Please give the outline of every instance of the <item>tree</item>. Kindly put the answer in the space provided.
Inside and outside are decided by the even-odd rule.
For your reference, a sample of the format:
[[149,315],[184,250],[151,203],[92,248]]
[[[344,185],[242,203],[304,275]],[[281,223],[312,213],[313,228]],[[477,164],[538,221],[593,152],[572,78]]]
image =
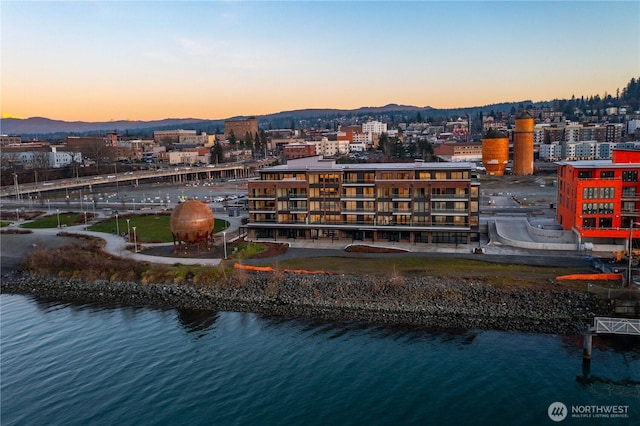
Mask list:
[[230,144],[234,147],[236,146],[237,140],[235,135],[232,129],[229,134],[228,140]]
[[220,143],[215,143],[211,150],[211,158],[210,162],[213,164],[217,164],[220,162],[224,162],[223,149]]
[[49,177],[49,170],[51,167],[50,157],[50,153],[45,151],[34,151],[32,157],[32,163],[35,170],[40,172],[40,175],[43,180],[47,180]]
[[252,136],[250,132],[246,132],[243,144],[245,149],[248,149],[253,151],[254,148],[253,143]]

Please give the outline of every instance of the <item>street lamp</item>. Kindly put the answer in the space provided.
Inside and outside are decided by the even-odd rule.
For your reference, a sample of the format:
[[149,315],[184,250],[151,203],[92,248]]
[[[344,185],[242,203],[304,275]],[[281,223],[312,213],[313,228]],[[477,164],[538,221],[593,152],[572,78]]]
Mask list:
[[60,224],[59,209],[56,209],[57,219],[57,227],[60,228]]
[[227,257],[227,253],[226,238],[226,233],[227,232],[223,231],[223,238],[224,254],[224,258],[226,261]]
[[633,228],[634,224],[640,224],[640,223],[636,223],[631,219],[629,228],[628,251],[628,270],[627,279],[628,287],[632,282],[632,271],[633,251],[633,243],[632,245],[633,237]]
[[127,224],[127,240],[129,240],[130,236],[130,219],[127,218],[126,220]]
[[87,217],[87,211],[84,211],[85,227],[86,230],[88,228]]
[[115,215],[116,221],[116,233],[119,237],[120,234],[119,229],[119,225],[118,214],[116,211]]
[[138,252],[137,247],[137,241],[136,226],[132,227],[134,235],[134,252],[136,253]]

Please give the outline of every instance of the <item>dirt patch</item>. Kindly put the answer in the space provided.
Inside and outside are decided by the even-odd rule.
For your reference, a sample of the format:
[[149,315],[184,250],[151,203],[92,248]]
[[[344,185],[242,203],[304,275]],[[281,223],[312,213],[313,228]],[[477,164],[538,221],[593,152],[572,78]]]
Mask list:
[[251,257],[253,259],[259,259],[277,257],[284,254],[288,251],[289,246],[288,244],[274,243],[262,243],[261,241],[260,245],[267,247],[267,249]]
[[345,249],[346,252],[353,253],[406,253],[405,250],[382,247],[379,247],[363,245],[351,245]]

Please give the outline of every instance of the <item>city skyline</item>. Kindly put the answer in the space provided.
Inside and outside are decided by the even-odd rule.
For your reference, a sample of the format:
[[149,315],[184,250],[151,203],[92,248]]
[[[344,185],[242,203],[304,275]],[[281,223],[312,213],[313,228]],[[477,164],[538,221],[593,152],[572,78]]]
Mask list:
[[297,109],[316,108],[352,109],[394,103],[421,107],[452,108],[531,100],[535,102],[569,97],[613,94],[622,89],[640,70],[639,30],[640,3],[634,2],[417,1],[409,2],[362,1],[344,2],[190,2],[28,2],[2,1],[1,107],[3,117],[42,117],[70,121],[157,120],[168,118],[222,119],[242,115],[262,115]]

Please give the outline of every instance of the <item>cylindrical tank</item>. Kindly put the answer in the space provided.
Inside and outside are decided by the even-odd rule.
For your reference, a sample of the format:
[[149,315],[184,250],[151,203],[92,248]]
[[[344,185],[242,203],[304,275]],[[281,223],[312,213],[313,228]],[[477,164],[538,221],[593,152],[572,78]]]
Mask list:
[[215,222],[213,212],[206,204],[196,200],[189,199],[175,208],[171,214],[170,219],[170,226],[174,241],[190,244],[194,244],[212,238],[213,230]]
[[490,129],[482,140],[482,161],[488,175],[499,176],[503,176],[507,164],[509,159],[509,141],[507,136],[497,131]]
[[515,120],[514,138],[513,171],[514,175],[533,175],[533,146],[534,124],[534,119],[528,111],[524,110]]

